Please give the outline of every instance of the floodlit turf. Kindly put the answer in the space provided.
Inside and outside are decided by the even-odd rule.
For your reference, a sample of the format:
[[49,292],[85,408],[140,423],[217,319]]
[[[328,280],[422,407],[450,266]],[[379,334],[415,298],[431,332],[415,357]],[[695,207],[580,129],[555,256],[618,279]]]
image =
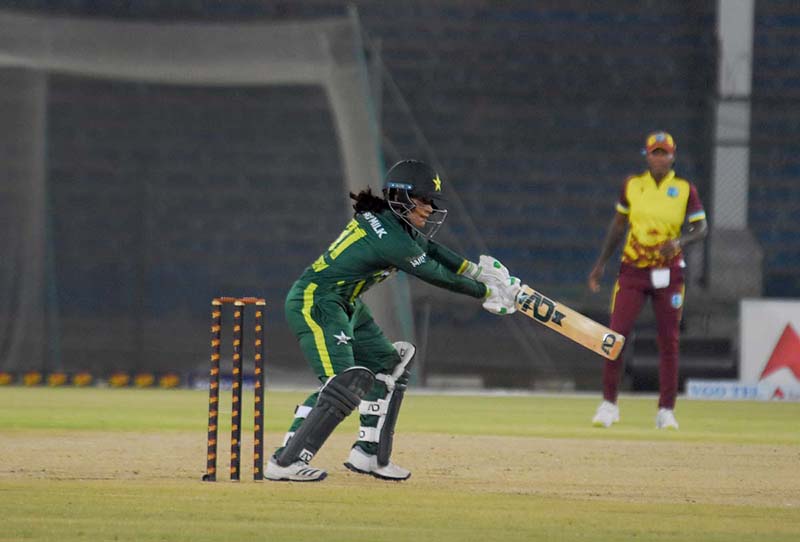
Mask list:
[[[0,388],[0,540],[245,540],[408,541],[625,540],[800,541],[800,403],[678,402],[679,432],[654,430],[655,398],[622,398],[622,423],[608,430],[592,428],[589,422],[599,398],[566,396],[442,396],[410,394],[401,415],[394,459],[414,472],[405,483],[389,483],[351,473],[341,466],[358,425],[353,415],[340,427],[313,463],[330,471],[329,478],[319,484],[256,483],[251,480],[251,396],[246,393],[241,483],[225,482],[228,457],[229,393],[223,392],[220,419],[220,483],[200,483],[204,466],[207,395],[204,391],[18,388]],[[277,446],[302,394],[268,390],[266,404],[267,449]]]

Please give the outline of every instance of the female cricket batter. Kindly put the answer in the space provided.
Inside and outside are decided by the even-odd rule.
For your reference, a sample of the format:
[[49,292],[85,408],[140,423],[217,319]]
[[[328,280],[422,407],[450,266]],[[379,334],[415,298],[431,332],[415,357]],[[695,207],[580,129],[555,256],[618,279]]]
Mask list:
[[[678,384],[679,328],[684,298],[684,269],[683,248],[704,238],[707,232],[706,216],[696,188],[692,183],[677,176],[672,168],[675,158],[676,145],[671,135],[665,132],[656,132],[647,136],[644,151],[648,168],[644,173],[626,179],[599,257],[588,278],[589,289],[597,293],[606,263],[621,241],[627,228],[628,232],[611,301],[611,329],[626,336],[631,332],[646,297],[650,297],[657,322],[660,359],[659,370],[660,394],[655,426],[660,429],[679,429],[674,413]],[[617,405],[618,387],[623,357],[615,361],[607,361],[603,366],[603,399],[593,419],[593,426],[608,427],[619,421],[619,409]],[[688,219],[687,232],[682,234],[682,227]]]
[[285,304],[285,314],[307,360],[322,383],[322,387],[296,408],[293,420],[283,444],[269,460],[265,475],[267,480],[318,481],[326,477],[327,472],[308,466],[311,460],[337,425],[357,407],[360,415],[360,431],[345,466],[355,472],[390,480],[405,480],[411,475],[409,471],[390,462],[394,429],[416,347],[407,342],[390,343],[360,298],[361,294],[399,269],[434,285],[482,300],[485,309],[496,314],[514,313],[514,300],[520,288],[518,279],[509,276],[508,270],[493,258],[483,255],[477,265],[430,239],[444,222],[447,211],[436,206],[443,192],[443,182],[434,170],[422,162],[407,160],[394,165],[386,174],[382,198],[373,194],[370,188],[350,196],[354,201],[355,216],[323,254],[312,263],[290,289]]

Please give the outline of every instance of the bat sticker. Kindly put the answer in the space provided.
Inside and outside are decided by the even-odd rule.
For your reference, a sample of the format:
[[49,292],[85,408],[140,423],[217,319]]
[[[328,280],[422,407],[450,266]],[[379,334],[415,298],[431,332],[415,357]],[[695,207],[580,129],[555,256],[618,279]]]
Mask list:
[[611,333],[606,333],[603,337],[601,349],[607,354],[610,354],[611,350],[616,342],[616,336]]
[[610,360],[616,360],[625,344],[625,337],[621,335],[563,304],[558,303],[527,286],[523,285],[515,301],[516,307],[521,313],[548,327],[575,342]]
[[[553,301],[537,292],[534,291],[531,295],[525,295],[521,301],[521,307],[523,311],[530,311],[534,318],[544,323],[551,321],[555,324],[562,326],[562,321],[566,315],[556,309],[556,305]],[[539,310],[544,306],[544,313]],[[531,311],[531,304],[534,305]]]

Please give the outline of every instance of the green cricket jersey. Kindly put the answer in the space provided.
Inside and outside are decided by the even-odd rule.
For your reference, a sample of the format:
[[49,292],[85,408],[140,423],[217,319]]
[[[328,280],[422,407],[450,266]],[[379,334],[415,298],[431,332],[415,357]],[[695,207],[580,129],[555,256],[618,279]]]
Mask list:
[[[358,298],[372,286],[390,276],[393,271],[401,270],[437,286],[478,298],[485,297],[486,288],[483,284],[460,274],[468,263],[463,257],[408,228],[390,209],[374,213],[358,213],[322,255],[307,268],[288,293],[285,305],[287,323],[297,338],[303,354],[321,383],[342,372],[357,365],[366,368],[376,374],[389,375],[401,360],[398,352],[374,320],[368,307]],[[361,426],[356,444],[369,454],[377,453],[377,442],[367,436],[369,432],[376,433],[380,416],[371,413],[360,413]],[[388,392],[385,380],[376,379],[374,386],[364,397],[364,401],[386,400]],[[287,434],[291,436],[304,423],[305,413],[294,418]],[[302,403],[307,407],[314,407],[319,394],[317,390]]]
[[415,231],[407,229],[391,210],[387,209],[377,213],[366,212],[356,214],[345,229],[320,257],[304,271],[294,287],[315,283],[315,295],[335,295],[347,303],[354,303],[357,298],[375,284],[384,280],[394,271],[398,269],[439,287],[478,298],[485,297],[486,287],[481,283],[459,274],[466,266],[466,259],[441,245],[420,235]]

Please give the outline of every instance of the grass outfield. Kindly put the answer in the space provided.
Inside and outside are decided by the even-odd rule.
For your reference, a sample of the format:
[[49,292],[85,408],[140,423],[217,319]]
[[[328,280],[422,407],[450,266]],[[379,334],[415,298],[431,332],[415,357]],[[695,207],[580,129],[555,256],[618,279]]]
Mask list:
[[[393,460],[414,472],[406,483],[390,483],[351,473],[341,466],[358,427],[355,415],[347,419],[315,459],[314,465],[329,470],[328,480],[314,484],[252,482],[251,437],[243,441],[242,482],[203,483],[207,396],[204,391],[0,387],[0,540],[161,540],[421,541],[608,541],[621,540],[800,541],[800,403],[784,403],[679,401],[677,413],[682,429],[674,433],[654,430],[655,398],[621,398],[622,423],[605,431],[588,424],[599,398],[566,396],[460,396],[408,395],[401,415]],[[266,403],[266,446],[271,450],[282,438],[294,406],[305,394],[269,390]],[[229,404],[223,402],[220,417],[220,471],[225,472],[228,459]],[[245,394],[247,409],[243,431],[250,437],[252,396]]]

